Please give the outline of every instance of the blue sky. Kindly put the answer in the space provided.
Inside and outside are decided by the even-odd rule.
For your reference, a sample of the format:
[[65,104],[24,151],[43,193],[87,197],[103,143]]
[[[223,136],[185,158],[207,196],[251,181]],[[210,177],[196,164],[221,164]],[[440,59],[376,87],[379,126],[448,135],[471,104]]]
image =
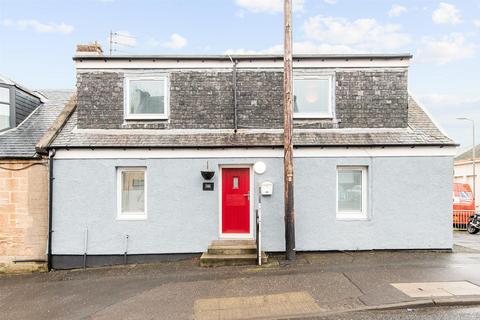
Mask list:
[[[167,53],[172,54],[273,53],[277,53],[281,48],[283,36],[282,0],[165,0],[161,1],[105,0],[64,1],[44,0],[40,1],[0,0],[0,73],[31,88],[74,88],[75,74],[71,58],[76,44],[98,40],[108,52],[108,35],[111,30],[132,37],[116,37],[124,46],[116,46],[115,54]],[[480,0],[458,1],[316,0],[294,0],[294,51],[300,53],[411,52],[414,56],[409,75],[410,92],[423,104],[446,131],[465,148],[470,142],[469,123],[455,120],[459,115],[475,118],[480,125]]]

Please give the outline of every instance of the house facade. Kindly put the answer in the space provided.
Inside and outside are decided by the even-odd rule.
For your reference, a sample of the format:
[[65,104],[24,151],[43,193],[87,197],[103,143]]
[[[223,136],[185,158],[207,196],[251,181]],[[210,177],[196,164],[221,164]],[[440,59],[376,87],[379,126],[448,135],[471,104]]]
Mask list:
[[[54,269],[117,263],[151,261],[167,257],[204,252],[213,240],[255,239],[255,214],[260,196],[262,203],[262,251],[284,251],[283,158],[283,60],[281,56],[106,56],[80,53],[74,57],[77,73],[77,106],[48,148],[53,153],[52,262]],[[411,55],[309,55],[294,57],[294,147],[296,242],[296,251],[395,249],[446,249],[452,246],[451,222],[451,200],[454,142],[438,129],[427,114],[408,94],[408,66]]]
[[[464,152],[455,157],[454,166],[454,182],[459,183],[464,183],[469,184],[472,190],[476,189],[475,190],[476,207],[479,208],[479,201],[478,201],[480,193],[479,191],[480,183],[479,172],[480,174],[480,160],[477,155],[474,161],[473,158],[472,147]],[[475,147],[475,152],[478,156],[480,153],[480,144]],[[474,178],[473,170],[474,162],[475,164],[475,176]],[[475,181],[475,189],[474,186],[474,179]]]
[[36,152],[35,145],[49,128],[63,108],[66,101],[71,92],[63,91],[46,91],[41,94],[28,89],[3,76],[0,79],[0,272],[13,272],[43,270],[47,269],[48,217],[48,158]]

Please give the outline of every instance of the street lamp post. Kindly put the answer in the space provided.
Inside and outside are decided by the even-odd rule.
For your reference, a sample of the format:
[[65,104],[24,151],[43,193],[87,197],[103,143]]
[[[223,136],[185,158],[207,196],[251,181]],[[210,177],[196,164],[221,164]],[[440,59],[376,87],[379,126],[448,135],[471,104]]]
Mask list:
[[476,157],[475,152],[476,147],[475,140],[475,122],[473,119],[469,118],[461,117],[463,118],[456,118],[459,120],[463,120],[470,121],[472,124],[472,140],[473,144],[472,151],[472,163],[473,181],[473,185],[472,183],[473,189],[473,199],[476,206],[476,201],[475,203],[476,197],[476,165],[475,161]]

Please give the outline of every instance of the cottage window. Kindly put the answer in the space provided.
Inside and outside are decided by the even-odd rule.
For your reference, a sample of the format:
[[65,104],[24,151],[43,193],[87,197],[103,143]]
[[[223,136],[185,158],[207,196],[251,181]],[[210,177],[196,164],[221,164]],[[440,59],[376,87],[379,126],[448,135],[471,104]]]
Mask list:
[[126,79],[125,90],[125,119],[168,119],[168,84],[167,77],[146,77],[136,78],[131,77]]
[[146,206],[146,168],[131,167],[133,168],[118,168],[117,177],[118,199],[118,219],[125,219],[129,220],[142,219],[146,219],[147,215]]
[[0,130],[6,129],[10,127],[10,91],[8,88],[0,87]]
[[337,219],[367,219],[367,167],[350,167],[346,166],[337,168]]
[[294,77],[293,91],[294,93],[294,118],[332,118],[333,116],[333,76],[329,75],[325,75],[323,76],[312,76]]

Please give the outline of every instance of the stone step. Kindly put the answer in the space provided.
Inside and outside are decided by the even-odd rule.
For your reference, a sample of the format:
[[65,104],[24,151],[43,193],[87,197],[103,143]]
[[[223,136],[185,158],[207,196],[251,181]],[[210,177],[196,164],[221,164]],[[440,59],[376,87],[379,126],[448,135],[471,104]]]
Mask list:
[[[200,259],[200,265],[203,267],[228,266],[252,265],[256,265],[257,261],[257,257],[256,254],[243,254],[233,255],[229,254],[225,255],[215,254],[203,253]],[[262,263],[267,263],[267,257],[264,252],[262,255]]]
[[213,244],[208,246],[208,254],[210,254],[215,255],[213,254],[222,255],[237,255],[256,254],[257,250],[256,245],[254,244],[229,245],[217,245]]
[[254,240],[249,239],[247,240],[216,240],[212,241],[211,245],[214,246],[246,246],[251,245],[256,246],[256,241]]

